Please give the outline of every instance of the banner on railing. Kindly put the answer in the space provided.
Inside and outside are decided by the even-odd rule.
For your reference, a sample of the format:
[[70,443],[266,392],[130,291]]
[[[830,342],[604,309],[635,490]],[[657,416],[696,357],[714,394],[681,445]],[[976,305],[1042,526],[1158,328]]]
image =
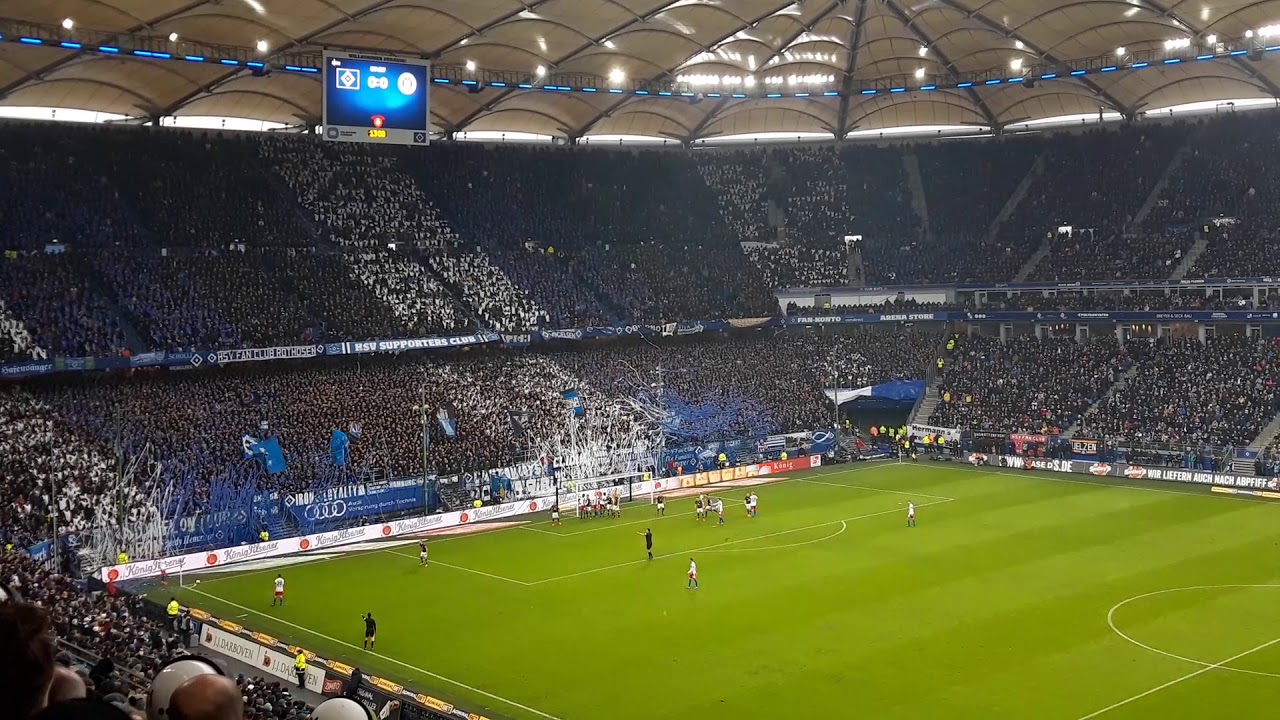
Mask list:
[[[65,357],[0,364],[0,378],[23,378],[57,373],[152,367],[195,368],[250,362],[277,361],[366,354],[418,351],[496,343],[515,348],[548,341],[582,341],[631,335],[657,335],[684,336],[710,332],[726,332],[734,329],[820,325],[855,325],[910,322],[1016,322],[1020,323],[1213,322],[1280,324],[1280,311],[1089,311],[1069,312],[999,311],[957,311],[843,314],[691,321],[658,325],[632,325],[556,330],[536,330],[515,334],[482,333],[437,337],[330,342],[305,345],[219,350],[169,352],[163,351],[140,352],[129,357]],[[1084,287],[1084,284],[1069,284],[1064,287]],[[1112,287],[1106,283],[1087,286]],[[1265,280],[1280,282],[1280,277]]]
[[1005,455],[970,453],[965,458],[974,465],[987,465],[1027,470],[1037,470],[1064,473],[1088,474],[1094,476],[1221,486],[1231,488],[1268,491],[1280,491],[1280,478],[1270,478],[1230,473],[1220,473],[1188,469],[1146,466],[1136,464],[1040,458],[1017,455]]
[[319,494],[306,492],[286,496],[284,502],[286,508],[304,532],[326,532],[351,521],[373,516],[407,512],[424,509],[426,504],[424,489],[420,482],[385,484],[381,487],[359,484],[332,488]]

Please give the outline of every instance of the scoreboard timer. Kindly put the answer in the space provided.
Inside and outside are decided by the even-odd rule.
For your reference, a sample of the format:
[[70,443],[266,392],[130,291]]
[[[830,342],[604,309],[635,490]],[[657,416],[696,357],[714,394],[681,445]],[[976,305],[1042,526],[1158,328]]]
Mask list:
[[428,60],[346,52],[326,51],[324,55],[323,136],[329,141],[416,145],[428,145],[430,66]]

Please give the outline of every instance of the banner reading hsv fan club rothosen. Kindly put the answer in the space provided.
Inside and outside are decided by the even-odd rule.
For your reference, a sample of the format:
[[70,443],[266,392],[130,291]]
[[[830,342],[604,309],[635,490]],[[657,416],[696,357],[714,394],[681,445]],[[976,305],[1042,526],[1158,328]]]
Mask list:
[[1120,477],[1137,480],[1150,480],[1262,490],[1280,490],[1280,478],[1269,478],[1229,473],[1218,473],[1188,469],[1148,466],[1134,464],[1052,459],[1021,456],[971,453],[966,458],[970,463],[984,465],[1065,473],[1088,474],[1101,477]]

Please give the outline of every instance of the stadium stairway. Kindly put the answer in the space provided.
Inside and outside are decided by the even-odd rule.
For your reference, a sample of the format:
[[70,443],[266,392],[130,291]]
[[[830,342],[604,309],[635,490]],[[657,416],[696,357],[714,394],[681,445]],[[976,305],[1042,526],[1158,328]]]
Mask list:
[[63,256],[77,275],[84,279],[87,288],[100,297],[114,316],[125,338],[127,347],[134,353],[145,352],[152,349],[149,343],[144,341],[137,328],[142,326],[140,320],[126,308],[118,303],[115,294],[106,280],[100,276],[91,258],[85,253],[72,250],[63,254]]
[[909,153],[903,156],[903,164],[911,194],[911,206],[920,220],[924,229],[926,242],[932,247],[933,241],[933,231],[928,211],[926,195],[924,189],[917,154]]
[[1170,277],[1171,280],[1183,280],[1196,262],[1206,249],[1208,240],[1201,232],[1197,231],[1195,234],[1196,238],[1192,246],[1184,256],[1174,270]]
[[1051,248],[1049,239],[1045,239],[1033,254],[1026,261],[1012,280],[1014,282],[1023,282],[1041,261],[1045,257],[1049,254]]
[[988,230],[986,239],[989,244],[994,242],[1002,225],[1012,214],[1028,192],[1035,180],[1043,171],[1047,162],[1048,152],[1047,148],[1040,153],[1033,164],[992,222]]
[[[1280,414],[1277,414],[1271,421],[1248,446],[1247,450],[1260,453],[1270,445],[1280,433]],[[1233,472],[1244,474],[1254,474],[1254,460],[1233,458],[1232,463]]]
[[[1087,418],[1094,407],[1096,407],[1119,390],[1124,388],[1137,371],[1141,363],[1135,361],[1111,386],[1104,395],[1097,400],[1091,407],[1084,412],[1083,417]],[[1073,438],[1082,423],[1075,423],[1064,431],[1060,436],[1064,439],[1069,440]]]
[[933,411],[940,401],[939,387],[941,382],[941,374],[929,380],[924,394],[914,407],[908,422],[912,424],[926,424]]
[[1148,196],[1133,218],[1129,227],[1134,228],[1140,227],[1150,212],[1155,206],[1163,192],[1170,178],[1177,170],[1190,151],[1190,145],[1186,144],[1180,147],[1175,153],[1161,176],[1153,186]]

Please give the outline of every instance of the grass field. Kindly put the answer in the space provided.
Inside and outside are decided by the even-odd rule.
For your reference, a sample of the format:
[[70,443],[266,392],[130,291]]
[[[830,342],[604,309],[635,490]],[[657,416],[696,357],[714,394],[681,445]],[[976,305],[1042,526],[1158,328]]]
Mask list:
[[[820,717],[1072,720],[1251,716],[1280,701],[1280,507],[1169,484],[1120,485],[1086,478],[923,463],[832,467],[759,488],[760,517],[745,518],[739,490],[725,491],[727,526],[694,521],[691,499],[669,502],[666,519],[655,519],[651,505],[628,506],[621,520],[575,520],[553,529],[547,523],[433,542],[430,568],[418,568],[415,547],[401,546],[285,568],[289,606],[270,608],[272,570],[219,576],[183,590],[180,600],[496,717],[594,719]],[[360,650],[366,610],[380,622],[377,655]],[[689,557],[698,559],[701,590],[685,589]],[[640,534],[653,528],[658,559],[646,561]],[[918,528],[905,528],[907,500],[918,504]]]

